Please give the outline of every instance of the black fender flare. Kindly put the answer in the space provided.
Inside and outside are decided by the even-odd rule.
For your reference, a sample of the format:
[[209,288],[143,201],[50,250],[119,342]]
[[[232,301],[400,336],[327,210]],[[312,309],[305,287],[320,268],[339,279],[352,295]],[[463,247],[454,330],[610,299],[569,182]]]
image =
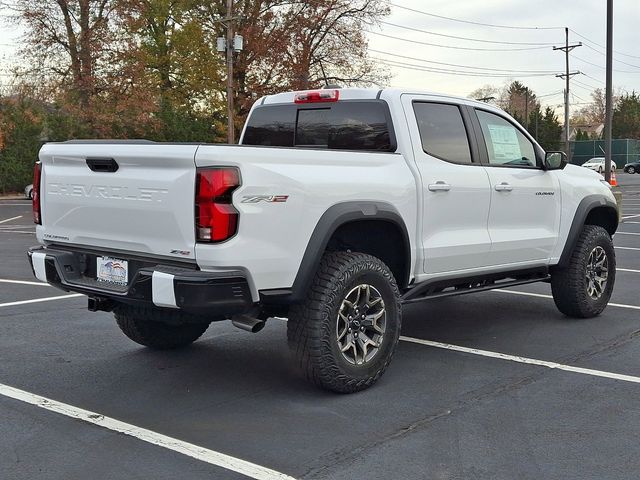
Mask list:
[[412,272],[411,257],[411,246],[406,225],[401,215],[394,206],[386,202],[368,201],[349,201],[336,204],[326,210],[317,223],[309,240],[292,287],[288,289],[267,290],[260,292],[261,302],[268,303],[286,304],[301,302],[310,287],[322,257],[332,236],[340,226],[353,221],[362,220],[377,220],[384,221],[394,224],[401,232],[406,259],[407,273],[405,278],[397,280],[399,284],[407,285]]
[[610,208],[615,216],[616,222],[613,231],[608,233],[613,234],[617,228],[618,224],[618,205],[603,195],[594,194],[586,197],[580,202],[576,210],[558,265],[562,267],[567,265],[577,242],[581,231],[590,212],[596,208],[603,207]]

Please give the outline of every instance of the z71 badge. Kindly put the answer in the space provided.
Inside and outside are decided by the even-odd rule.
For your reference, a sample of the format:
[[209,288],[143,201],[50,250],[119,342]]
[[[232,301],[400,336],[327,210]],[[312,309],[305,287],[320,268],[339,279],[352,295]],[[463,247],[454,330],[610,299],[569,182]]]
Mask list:
[[261,202],[274,203],[282,203],[287,201],[289,197],[288,195],[253,195],[249,196],[243,196],[241,203],[257,203]]

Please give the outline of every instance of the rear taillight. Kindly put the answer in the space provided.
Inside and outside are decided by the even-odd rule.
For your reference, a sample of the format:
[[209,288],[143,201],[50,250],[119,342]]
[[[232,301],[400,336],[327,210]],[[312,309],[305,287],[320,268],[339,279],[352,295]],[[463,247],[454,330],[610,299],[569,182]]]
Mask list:
[[295,93],[294,99],[294,103],[298,104],[309,103],[338,102],[340,90],[316,90],[314,91],[307,91],[299,92]]
[[34,223],[38,224],[42,224],[41,211],[40,201],[41,191],[41,164],[38,160],[34,166],[33,178],[32,195],[32,207]]
[[240,186],[240,177],[238,169],[233,167],[225,167],[223,168],[203,168],[197,170],[196,179],[195,217],[196,227],[196,239],[200,242],[220,242],[231,238],[237,232],[238,213],[232,204],[232,192]]

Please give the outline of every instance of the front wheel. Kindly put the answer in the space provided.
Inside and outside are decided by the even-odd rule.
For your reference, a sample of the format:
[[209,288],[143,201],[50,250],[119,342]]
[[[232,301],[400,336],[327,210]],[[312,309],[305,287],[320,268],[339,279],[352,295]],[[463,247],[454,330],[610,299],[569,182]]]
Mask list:
[[635,168],[633,167],[629,167],[627,171],[630,174],[632,174],[636,173]]
[[402,313],[399,290],[392,273],[382,261],[370,255],[359,253],[334,252],[325,254],[304,302],[290,308],[287,332],[289,346],[299,367],[308,380],[322,388],[341,393],[351,393],[365,389],[374,384],[384,372],[389,364],[399,339]]
[[557,268],[552,272],[551,281],[553,297],[557,308],[568,317],[587,318],[596,316],[604,310],[610,299],[614,285],[616,270],[616,262],[613,242],[608,232],[600,226],[585,225],[582,231],[567,266]]

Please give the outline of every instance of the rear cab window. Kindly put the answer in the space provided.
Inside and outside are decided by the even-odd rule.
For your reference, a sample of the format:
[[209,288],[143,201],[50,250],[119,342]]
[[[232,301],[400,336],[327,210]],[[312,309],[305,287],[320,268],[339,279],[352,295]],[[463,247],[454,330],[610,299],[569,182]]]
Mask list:
[[379,100],[344,100],[333,103],[303,104],[285,104],[262,105],[254,108],[247,122],[242,144],[247,145],[328,149],[388,152],[396,152],[396,142],[388,106],[386,102]]

